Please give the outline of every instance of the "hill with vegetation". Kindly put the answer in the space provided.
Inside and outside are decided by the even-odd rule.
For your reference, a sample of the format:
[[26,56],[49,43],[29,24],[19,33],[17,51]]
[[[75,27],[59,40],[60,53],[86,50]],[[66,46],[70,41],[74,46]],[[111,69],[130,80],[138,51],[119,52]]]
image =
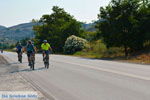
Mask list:
[[20,40],[27,38],[33,38],[34,36],[33,26],[38,24],[36,23],[23,23],[25,24],[20,24],[15,26],[9,27],[7,28],[3,26],[0,26],[0,40],[1,42],[4,41],[2,42],[14,43]]
[[[0,42],[4,42],[2,41],[10,43],[14,43],[21,40],[28,38],[33,38],[35,37],[33,29],[33,26],[38,25],[38,23],[34,23],[30,22],[32,23],[25,23],[17,25],[10,27],[8,27],[8,28],[4,26],[0,26]],[[87,30],[88,31],[95,31],[94,24],[92,23],[87,24],[83,23],[82,25],[83,29]]]
[[6,29],[6,27],[5,26],[1,26],[0,24],[0,30]]

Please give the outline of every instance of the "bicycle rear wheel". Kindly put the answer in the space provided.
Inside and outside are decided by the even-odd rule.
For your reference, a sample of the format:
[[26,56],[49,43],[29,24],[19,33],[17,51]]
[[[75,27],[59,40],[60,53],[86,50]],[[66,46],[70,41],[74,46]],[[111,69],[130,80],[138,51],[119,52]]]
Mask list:
[[22,63],[22,56],[20,56],[19,59],[20,63]]
[[49,68],[49,63],[48,62],[44,62],[45,68],[49,69],[47,68]]
[[34,70],[34,67],[35,63],[33,58],[32,57],[31,64],[32,70]]
[[34,62],[32,62],[32,70],[34,70]]
[[47,68],[48,70],[49,66],[49,55],[46,55],[45,59],[44,57],[44,62],[45,68]]

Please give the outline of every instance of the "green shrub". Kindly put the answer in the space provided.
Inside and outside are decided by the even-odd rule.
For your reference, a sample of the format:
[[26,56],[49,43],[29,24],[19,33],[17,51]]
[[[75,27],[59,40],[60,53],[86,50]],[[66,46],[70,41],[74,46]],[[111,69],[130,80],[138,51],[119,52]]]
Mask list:
[[103,57],[104,53],[107,51],[107,47],[106,46],[102,41],[103,40],[96,40],[98,41],[93,41],[88,43],[88,48],[85,49],[81,51],[75,53],[74,55],[76,56],[80,56],[90,58],[99,58]]
[[73,35],[69,37],[68,37],[65,43],[64,49],[64,53],[68,54],[72,54],[78,51],[80,51],[87,47],[87,40],[81,38]]
[[91,48],[93,52],[97,53],[102,54],[107,50],[106,45],[100,40],[95,41],[90,43],[90,48]]
[[86,40],[91,42],[96,40],[97,38],[97,32],[88,32],[86,31],[82,33],[81,36],[82,38],[86,39]]
[[112,47],[110,48],[109,48],[104,52],[103,57],[109,57],[110,58],[115,57],[124,56],[124,49],[122,48],[116,47]]

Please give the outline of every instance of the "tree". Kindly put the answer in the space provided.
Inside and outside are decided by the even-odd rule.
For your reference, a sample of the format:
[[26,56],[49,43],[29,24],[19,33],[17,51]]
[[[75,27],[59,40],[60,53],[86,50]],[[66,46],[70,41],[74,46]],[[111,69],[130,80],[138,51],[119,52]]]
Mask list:
[[139,25],[139,30],[142,35],[142,33],[145,34],[144,36],[146,37],[144,38],[145,42],[149,41],[150,43],[150,0],[149,2],[147,1],[148,2],[144,1],[147,2],[143,4],[139,10],[138,14],[137,14],[139,22],[140,22]]
[[139,25],[140,21],[138,19],[138,15],[137,17],[138,10],[140,7],[140,0],[112,0],[112,1],[106,8],[102,7],[100,9],[100,13],[98,16],[99,20],[101,19],[105,20],[102,22],[98,22],[96,26],[99,30],[99,36],[102,36],[108,48],[109,47],[115,46],[118,47],[124,47],[125,55],[126,56],[128,56],[129,49],[132,50],[138,50],[142,48],[143,46],[145,34],[139,32]]
[[30,38],[26,38],[22,40],[21,40],[16,43],[16,45],[20,42],[22,46],[26,46],[27,45],[27,41],[31,39]]
[[37,44],[41,44],[42,41],[45,40],[45,39],[49,41],[52,46],[52,48],[55,50],[53,51],[59,52],[63,52],[63,47],[65,43],[65,41],[69,36],[74,35],[79,36],[81,31],[81,26],[80,22],[79,22],[75,19],[71,15],[66,12],[65,12],[63,8],[59,8],[58,6],[54,6],[53,9],[52,7],[53,13],[49,15],[43,15],[39,22],[43,24],[39,26],[35,26],[34,28],[36,36],[36,38],[35,39]]

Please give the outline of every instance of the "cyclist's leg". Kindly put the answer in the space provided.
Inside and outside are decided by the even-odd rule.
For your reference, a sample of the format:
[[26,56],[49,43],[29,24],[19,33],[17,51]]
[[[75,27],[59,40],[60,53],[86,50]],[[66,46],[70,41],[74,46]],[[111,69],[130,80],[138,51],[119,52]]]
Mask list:
[[46,55],[48,58],[49,60],[49,51],[47,49],[46,54]]
[[42,52],[43,60],[44,62],[44,49]]
[[30,59],[31,53],[29,52],[27,52],[28,62],[29,67],[30,65]]
[[44,62],[44,51],[42,51],[43,60]]
[[22,51],[19,51],[19,56],[22,56]]
[[31,60],[30,58],[32,65],[32,70],[34,70],[35,58],[35,52],[32,52],[31,55]]
[[35,60],[35,52],[32,52],[31,54],[31,58],[34,62]]
[[43,50],[43,62],[46,56],[46,52],[47,51]]
[[17,51],[18,59],[19,62],[19,51]]
[[33,57],[35,62],[35,52],[33,52]]
[[49,67],[49,51],[47,49],[46,53],[47,59],[47,70]]

